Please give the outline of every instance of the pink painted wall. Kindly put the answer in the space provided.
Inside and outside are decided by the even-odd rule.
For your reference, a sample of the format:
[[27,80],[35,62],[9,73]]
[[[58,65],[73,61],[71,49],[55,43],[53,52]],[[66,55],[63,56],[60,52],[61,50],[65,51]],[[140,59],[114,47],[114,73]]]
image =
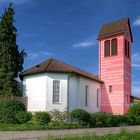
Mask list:
[[[104,84],[102,84],[101,89],[101,112],[110,112],[114,114],[123,114],[127,112],[130,106],[131,85],[131,42],[130,35],[126,36],[125,34],[120,34],[122,35],[117,35],[112,37],[101,39],[99,41],[99,73],[100,79],[104,81]],[[107,40],[112,40],[113,38],[117,38],[118,42],[118,54],[114,56],[112,56],[104,57],[104,41]],[[130,45],[130,57],[125,56],[125,48],[124,44],[125,42],[125,38],[129,41]],[[111,84],[113,88],[113,92],[111,93],[109,93],[109,87]]]

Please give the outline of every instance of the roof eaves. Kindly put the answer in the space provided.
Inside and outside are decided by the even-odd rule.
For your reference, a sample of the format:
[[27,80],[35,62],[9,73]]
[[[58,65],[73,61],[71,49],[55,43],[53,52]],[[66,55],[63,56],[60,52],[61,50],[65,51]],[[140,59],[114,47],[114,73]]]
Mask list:
[[75,74],[78,75],[79,75],[86,78],[96,81],[101,83],[105,83],[103,81],[97,78],[92,77],[88,76],[75,72],[70,72]]
[[109,33],[111,34],[106,34],[99,36],[98,36],[97,40],[104,38],[111,37],[109,36],[122,34],[125,32],[123,31],[116,31],[118,32]]

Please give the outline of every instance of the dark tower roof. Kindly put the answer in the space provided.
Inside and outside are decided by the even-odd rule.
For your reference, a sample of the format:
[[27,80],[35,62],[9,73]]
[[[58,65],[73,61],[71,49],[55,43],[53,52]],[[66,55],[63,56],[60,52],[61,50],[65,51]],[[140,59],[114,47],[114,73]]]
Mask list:
[[130,23],[129,18],[126,18],[113,22],[106,24],[105,24],[102,26],[100,31],[98,35],[98,39],[99,39],[112,36],[113,35],[121,34],[125,32],[127,28],[126,24],[127,25],[128,24],[130,32],[131,38],[132,43],[133,41],[133,39],[131,31]]
[[98,82],[102,82],[100,83],[104,82],[102,81],[96,76],[90,73],[85,71],[72,66],[64,63],[64,62],[59,61],[53,58],[51,58],[47,60],[29,69],[22,72],[20,76],[21,78],[29,75],[33,75],[41,73],[71,73],[76,75],[80,75],[84,77],[86,77],[90,79],[94,80]]

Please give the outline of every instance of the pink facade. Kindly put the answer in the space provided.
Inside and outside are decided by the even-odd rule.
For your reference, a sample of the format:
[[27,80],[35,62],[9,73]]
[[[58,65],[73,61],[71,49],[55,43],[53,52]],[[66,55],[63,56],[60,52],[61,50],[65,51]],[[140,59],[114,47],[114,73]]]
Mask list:
[[[101,38],[99,40],[99,75],[101,80],[104,81],[104,84],[102,84],[101,89],[101,112],[110,112],[114,114],[125,114],[128,110],[130,106],[131,85],[131,37],[129,29],[129,27],[127,24],[127,28],[125,33],[113,35],[114,36]],[[109,56],[105,56],[104,45],[106,40],[110,40],[111,41],[113,39],[116,38],[117,40],[117,55]],[[125,41],[126,39],[128,43],[129,41],[129,56],[126,56],[125,51]]]

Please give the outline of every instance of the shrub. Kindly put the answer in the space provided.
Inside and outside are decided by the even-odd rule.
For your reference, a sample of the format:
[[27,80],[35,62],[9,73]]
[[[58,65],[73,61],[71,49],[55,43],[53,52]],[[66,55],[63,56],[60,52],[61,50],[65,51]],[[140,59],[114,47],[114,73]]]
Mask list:
[[140,115],[140,104],[135,104],[129,108],[128,115],[138,115],[136,116]]
[[31,120],[32,116],[32,114],[31,113],[24,111],[20,111],[22,112],[18,112],[16,115],[16,119],[18,120],[18,123],[22,124],[27,122]]
[[0,102],[0,122],[3,123],[16,123],[18,122],[16,118],[16,114],[21,111],[25,111],[25,107],[22,102],[18,101],[2,101],[4,102]]
[[116,117],[118,125],[119,126],[127,126],[128,124],[127,120],[128,122],[128,116],[126,115],[116,115],[117,119]]
[[68,115],[67,111],[61,112],[59,110],[55,109],[54,110],[49,112],[50,115],[52,119],[52,121],[62,121],[67,120],[68,116]]
[[47,126],[49,130],[50,129],[70,129],[79,128],[82,126],[77,122],[73,122],[59,121],[53,121],[47,124],[49,125]]
[[[112,114],[108,113],[98,112],[100,113],[92,113],[90,119],[90,126],[93,127],[102,127],[115,126],[116,124],[116,119]],[[115,122],[112,122],[113,121]]]
[[128,115],[127,118],[127,124],[130,125],[135,125],[136,123],[136,116],[134,115]]
[[136,125],[140,125],[140,116],[136,116]]
[[81,122],[89,123],[90,121],[90,114],[84,110],[82,109],[75,109],[70,113],[70,117],[74,119],[76,119]]
[[34,118],[35,118],[35,122],[39,125],[43,125],[47,124],[51,121],[51,117],[50,117],[49,113],[45,112],[36,112]]

